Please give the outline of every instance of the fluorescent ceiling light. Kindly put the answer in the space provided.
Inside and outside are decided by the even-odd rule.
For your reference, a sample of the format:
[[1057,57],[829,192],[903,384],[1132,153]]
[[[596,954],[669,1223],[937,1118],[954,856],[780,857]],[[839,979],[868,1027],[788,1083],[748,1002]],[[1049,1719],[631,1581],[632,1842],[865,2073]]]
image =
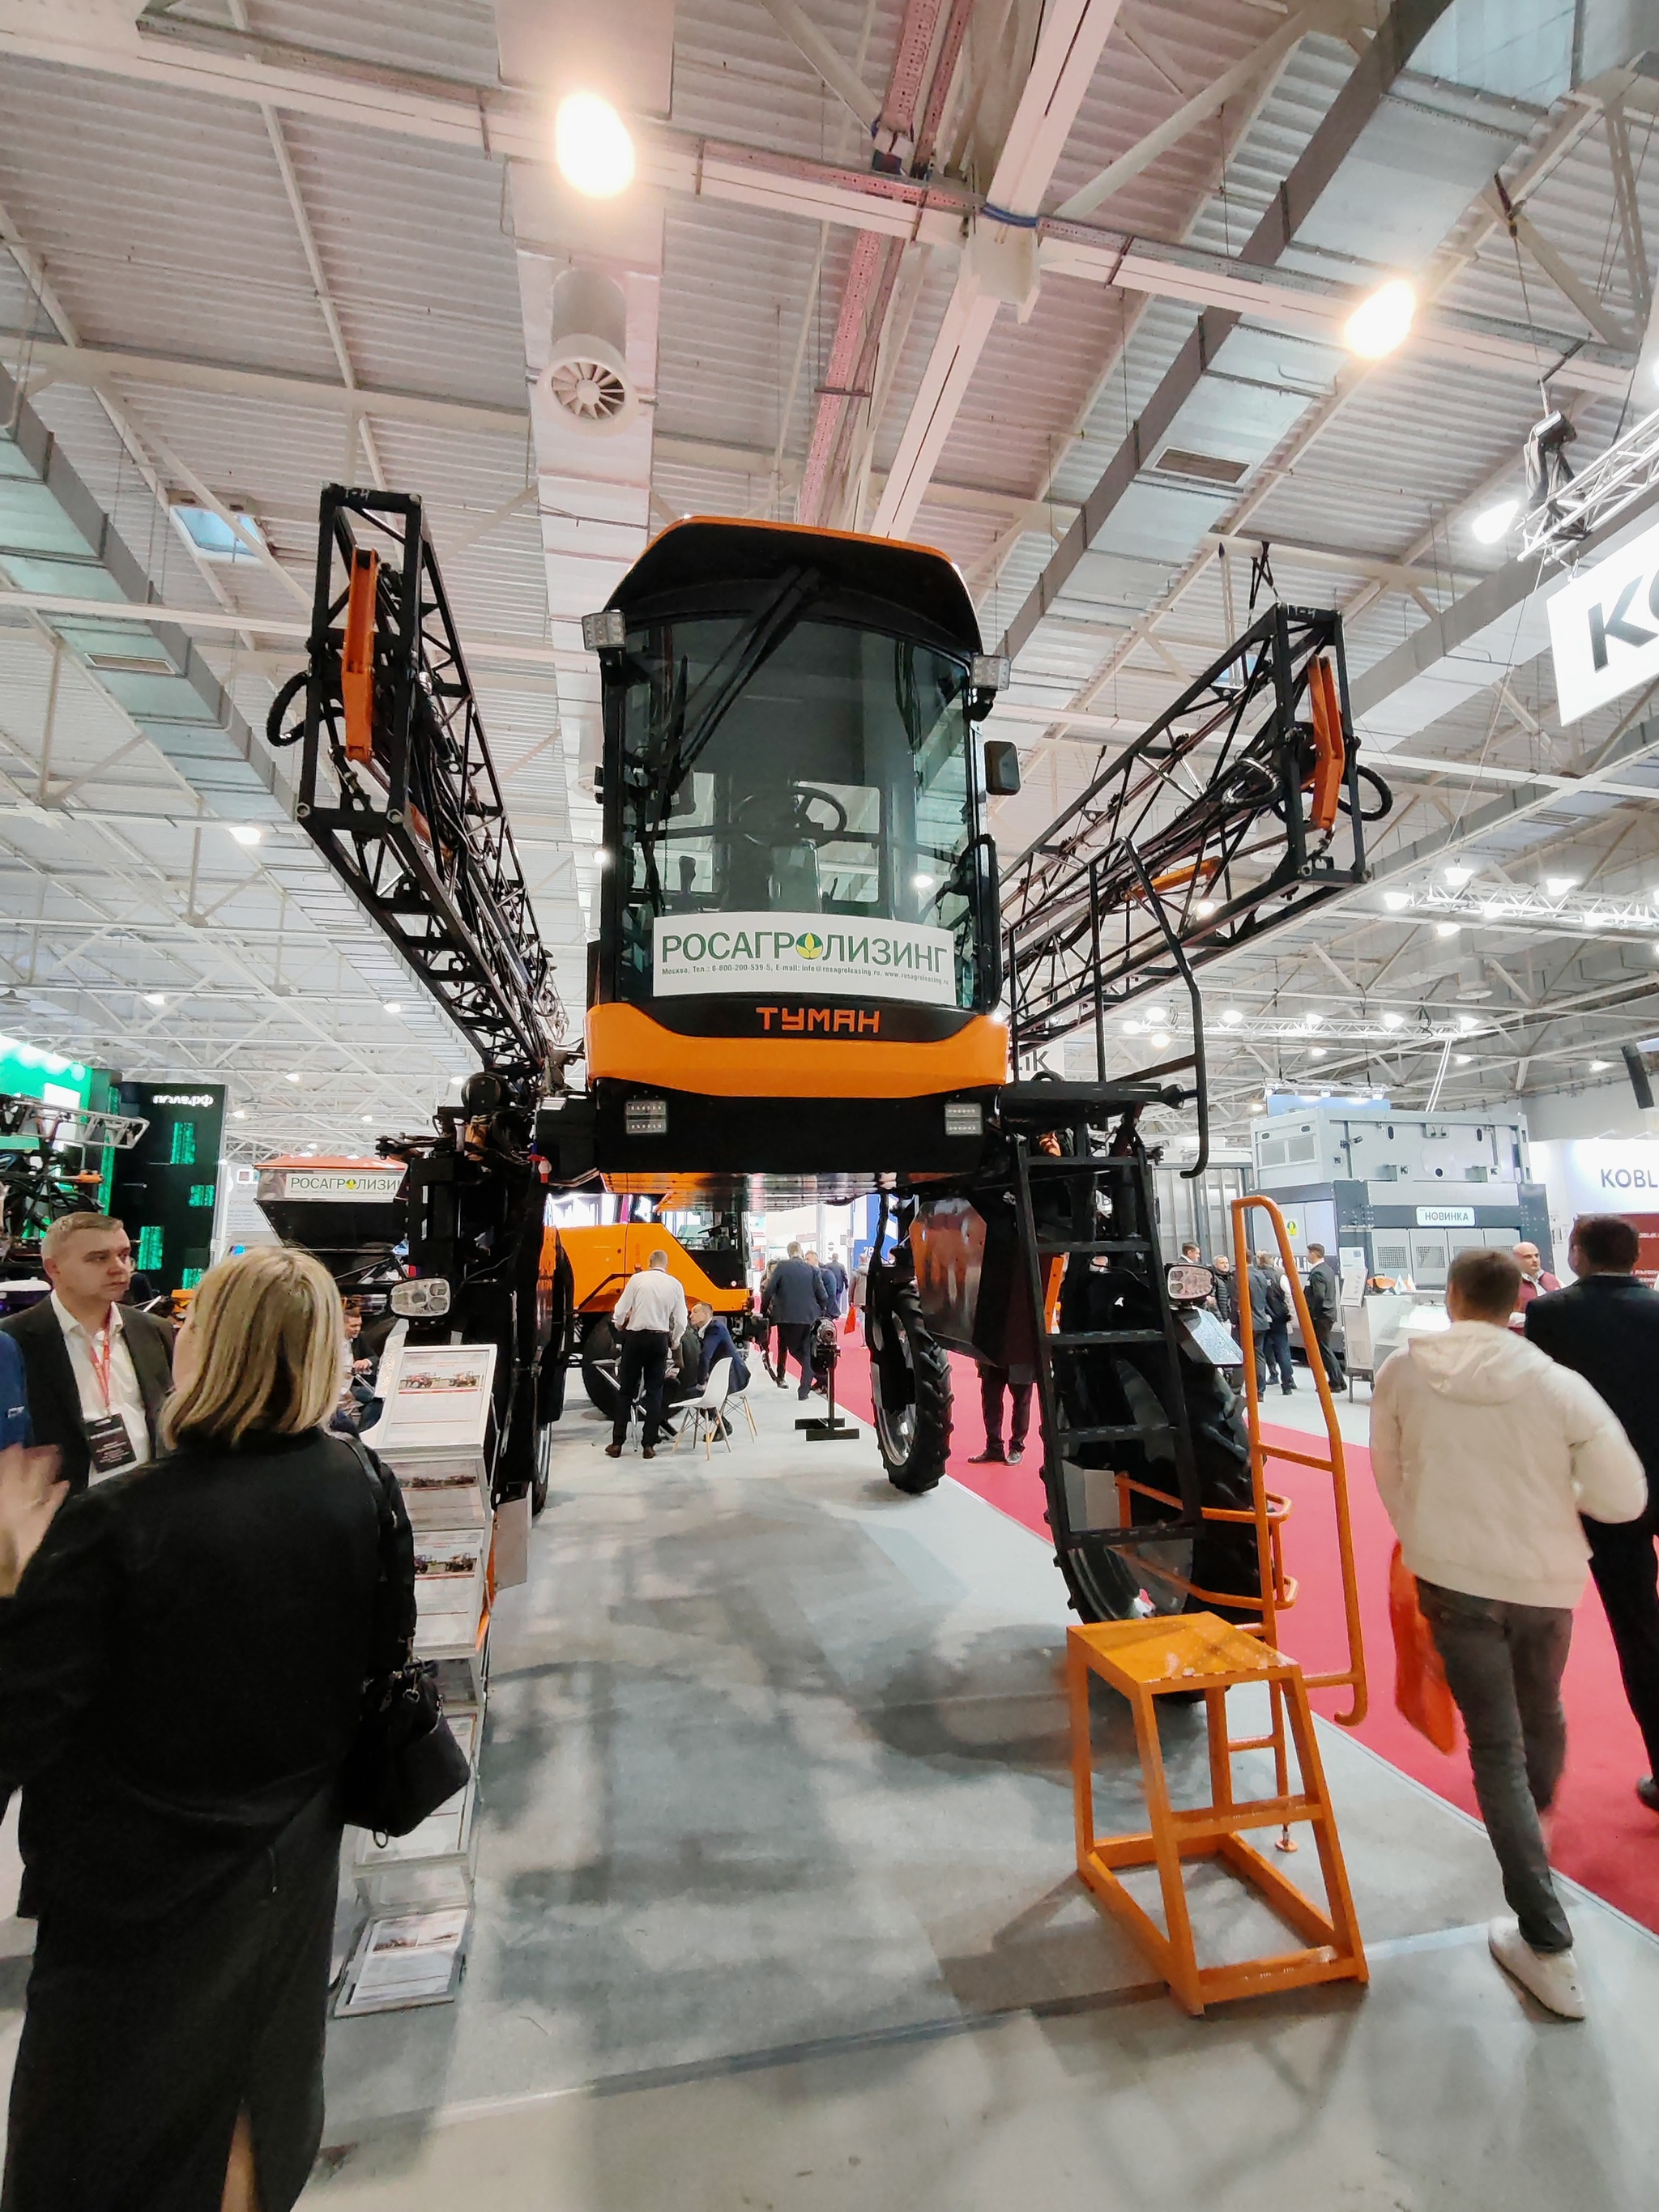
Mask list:
[[1545,879],[1544,886],[1547,895],[1553,899],[1561,897],[1576,887],[1577,878],[1568,876],[1551,876]]
[[1472,520],[1469,526],[1471,534],[1477,541],[1487,544],[1495,544],[1505,535],[1518,510],[1519,501],[1512,498],[1498,502],[1484,510]]
[[1382,1024],[1384,1028],[1390,1030],[1399,1029],[1403,1024],[1404,1017],[1397,1012],[1388,1012],[1382,1015]]
[[1443,869],[1443,878],[1449,887],[1454,890],[1460,890],[1472,879],[1474,871],[1473,867],[1461,863],[1452,863]]
[[584,196],[602,198],[615,197],[632,183],[636,160],[632,138],[614,107],[597,94],[580,92],[567,98],[559,106],[555,121],[555,150],[558,167],[566,181]]
[[159,1008],[165,1006],[167,1000],[164,994],[158,992],[147,992],[143,994],[144,1003],[153,1007]]
[[1462,926],[1460,922],[1454,921],[1443,921],[1436,925],[1436,934],[1443,939],[1451,937],[1460,933]]
[[255,847],[262,842],[264,831],[258,825],[246,824],[231,824],[228,830],[234,842],[246,848]]
[[1389,890],[1383,893],[1383,903],[1388,909],[1395,912],[1402,911],[1411,904],[1410,893],[1396,890]]
[[1418,301],[1413,286],[1401,277],[1384,283],[1354,310],[1342,327],[1342,339],[1351,351],[1365,360],[1384,358],[1401,343],[1411,329]]

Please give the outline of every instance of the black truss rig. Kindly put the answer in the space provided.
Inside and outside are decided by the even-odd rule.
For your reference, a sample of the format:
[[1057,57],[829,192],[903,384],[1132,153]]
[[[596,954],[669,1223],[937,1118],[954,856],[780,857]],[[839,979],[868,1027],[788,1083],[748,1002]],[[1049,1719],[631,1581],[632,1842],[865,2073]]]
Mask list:
[[[1201,1007],[1194,972],[1366,879],[1363,822],[1380,818],[1393,803],[1386,784],[1356,759],[1340,614],[1274,605],[1196,678],[1158,721],[1113,757],[1074,802],[1004,872],[1002,903],[1012,1048],[1017,1056],[1093,1025],[1099,1081],[1106,1081],[1106,1021],[1141,995],[1182,983],[1192,1004],[1193,1050],[1126,1079],[1142,1084],[1192,1070],[1200,1127],[1200,1172],[1207,1150],[1207,1103]],[[1343,744],[1330,826],[1317,826],[1311,785],[1319,763],[1310,688],[1322,659],[1334,679]]]
[[[279,692],[266,727],[274,745],[301,744],[297,817],[324,856],[493,1072],[514,1072],[544,1087],[560,1087],[564,1019],[503,805],[501,789],[418,496],[331,485],[323,490],[308,668]],[[356,568],[365,619],[358,650],[362,672],[355,715],[347,713],[348,606]],[[304,721],[284,731],[283,718],[303,688]]]

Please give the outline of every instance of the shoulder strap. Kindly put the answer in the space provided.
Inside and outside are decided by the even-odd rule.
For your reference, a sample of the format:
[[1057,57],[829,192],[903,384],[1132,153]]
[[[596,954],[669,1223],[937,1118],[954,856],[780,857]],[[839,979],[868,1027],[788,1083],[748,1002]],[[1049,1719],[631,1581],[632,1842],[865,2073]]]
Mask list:
[[386,1669],[404,1662],[412,1647],[416,1626],[412,1539],[406,1516],[394,1509],[394,1492],[390,1475],[375,1456],[355,1435],[339,1435],[338,1438],[355,1456],[368,1480],[376,1501],[380,1575],[377,1594],[375,1642],[378,1659],[386,1660]]

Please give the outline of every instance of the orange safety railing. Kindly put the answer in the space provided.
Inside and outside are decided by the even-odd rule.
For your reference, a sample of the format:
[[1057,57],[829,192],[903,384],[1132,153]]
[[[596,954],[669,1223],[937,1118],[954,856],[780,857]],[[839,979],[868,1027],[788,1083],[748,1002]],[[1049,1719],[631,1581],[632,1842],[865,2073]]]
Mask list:
[[[1295,1603],[1296,1584],[1284,1578],[1279,1550],[1280,1526],[1290,1506],[1266,1488],[1265,1463],[1269,1457],[1329,1474],[1331,1477],[1343,1594],[1348,1657],[1347,1668],[1303,1677],[1308,1688],[1348,1687],[1353,1692],[1348,1711],[1335,1717],[1344,1727],[1358,1728],[1368,1711],[1368,1692],[1344,1445],[1283,1215],[1272,1199],[1255,1193],[1231,1201],[1235,1268],[1239,1302],[1239,1334],[1243,1349],[1254,1506],[1253,1516],[1211,1514],[1211,1518],[1255,1518],[1263,1568],[1261,1633],[1277,1649],[1277,1613]],[[1262,1440],[1254,1323],[1251,1310],[1246,1223],[1251,1211],[1264,1212],[1271,1222],[1320,1401],[1328,1448],[1328,1456],[1279,1446],[1266,1447]],[[1283,1755],[1282,1726],[1275,1699],[1273,1746]]]

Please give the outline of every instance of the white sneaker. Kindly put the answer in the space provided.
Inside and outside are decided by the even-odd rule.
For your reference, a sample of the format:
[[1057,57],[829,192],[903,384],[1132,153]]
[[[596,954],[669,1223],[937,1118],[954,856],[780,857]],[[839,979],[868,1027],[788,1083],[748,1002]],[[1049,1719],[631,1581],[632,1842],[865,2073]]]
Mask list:
[[1491,1922],[1488,1931],[1489,1948],[1499,1965],[1548,2009],[1564,2019],[1583,2020],[1587,2012],[1586,2001],[1578,1978],[1576,1960],[1572,1950],[1552,1954],[1539,1954],[1522,1938],[1515,1916],[1502,1916]]

